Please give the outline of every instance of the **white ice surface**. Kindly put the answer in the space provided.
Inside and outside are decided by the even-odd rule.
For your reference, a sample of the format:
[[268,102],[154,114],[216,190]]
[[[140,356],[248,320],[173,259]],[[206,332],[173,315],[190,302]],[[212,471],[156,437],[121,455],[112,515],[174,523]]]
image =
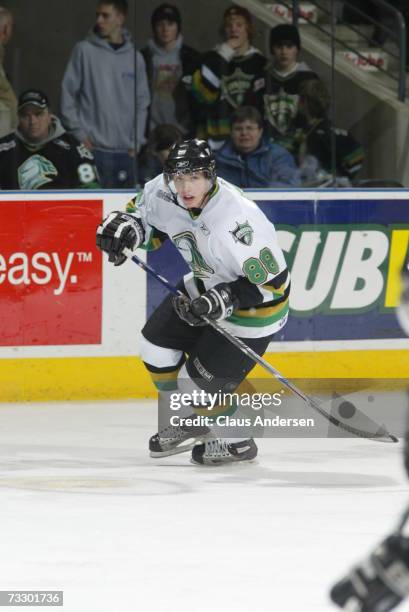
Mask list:
[[148,437],[157,429],[155,402],[124,402],[29,404],[0,404],[0,590],[64,589],[64,608],[64,612],[133,612],[138,611],[188,612],[317,612],[334,610],[328,599],[328,588],[394,527],[409,498],[401,457],[402,444],[385,444],[356,439],[260,439],[258,463],[207,468],[191,465],[187,454],[161,459],[150,459],[147,452]]

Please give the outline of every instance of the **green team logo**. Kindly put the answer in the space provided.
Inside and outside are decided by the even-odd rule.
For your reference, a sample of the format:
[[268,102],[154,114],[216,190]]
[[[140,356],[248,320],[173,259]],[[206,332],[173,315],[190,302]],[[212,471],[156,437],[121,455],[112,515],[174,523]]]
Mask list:
[[244,223],[240,224],[236,222],[237,226],[234,230],[230,232],[232,235],[235,242],[239,242],[246,246],[250,246],[253,241],[253,235],[254,231],[247,221]]
[[54,177],[58,175],[58,171],[51,161],[40,155],[36,154],[27,159],[18,169],[18,181],[20,189],[25,190],[35,190],[52,181]]
[[230,76],[224,76],[222,79],[222,95],[235,109],[243,104],[245,96],[252,84],[253,76],[245,73],[240,68],[236,68]]
[[299,96],[288,94],[283,89],[276,95],[264,95],[265,113],[268,120],[280,133],[285,133],[296,116],[298,109]]
[[195,237],[191,232],[187,231],[180,234],[175,235],[172,239],[178,249],[193,272],[196,278],[208,278],[215,272],[206,262],[204,258],[199,251]]

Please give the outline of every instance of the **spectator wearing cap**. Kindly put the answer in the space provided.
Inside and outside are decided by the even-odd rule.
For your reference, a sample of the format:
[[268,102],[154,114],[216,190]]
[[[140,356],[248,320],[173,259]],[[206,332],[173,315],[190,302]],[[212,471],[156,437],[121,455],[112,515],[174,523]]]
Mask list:
[[97,6],[97,16],[95,26],[86,39],[76,44],[71,55],[63,78],[61,103],[63,123],[71,133],[93,151],[103,186],[107,188],[129,188],[135,185],[136,154],[144,141],[147,115],[150,98],[144,61],[142,56],[134,47],[129,33],[124,27],[128,7],[126,0],[101,0]]
[[265,82],[265,70],[266,58],[251,43],[253,28],[251,16],[248,10],[243,7],[233,5],[224,12],[221,29],[225,41],[206,54],[199,69],[194,73],[192,86],[195,97],[203,106],[203,113],[202,122],[197,132],[198,137],[207,139],[211,147],[215,150],[221,147],[230,133],[230,117],[232,112],[241,106],[248,105],[253,106],[262,111]]
[[141,166],[140,181],[141,185],[154,178],[158,175],[163,172],[163,166],[169,155],[170,149],[175,143],[179,143],[184,140],[184,136],[179,128],[171,124],[162,124],[156,126],[151,132],[146,149],[146,153],[144,157],[144,162]]
[[219,151],[215,153],[218,175],[241,188],[270,188],[275,187],[279,188],[298,187],[300,183],[300,174],[293,157],[286,149],[274,143],[264,133],[262,116],[256,108],[247,106],[238,108],[232,115],[232,129],[230,137]]
[[59,119],[51,113],[48,97],[41,90],[28,90],[21,94],[18,101],[18,125],[16,131],[0,139],[0,188],[11,190],[60,189],[99,188],[96,170],[92,153],[81,143],[72,136],[66,133]]
[[200,53],[184,43],[181,31],[181,16],[177,7],[166,3],[159,6],[153,11],[151,21],[153,36],[148,42],[147,46],[141,50],[145,60],[151,97],[148,132],[151,133],[157,125],[170,124],[175,126],[186,136],[193,136],[194,99],[191,94],[192,76],[200,61]]
[[17,123],[17,98],[5,72],[3,65],[5,48],[11,39],[13,30],[13,17],[10,11],[4,7],[0,7],[0,138],[13,131],[16,127]]
[[270,49],[272,56],[272,63],[266,75],[266,91],[264,97],[264,117],[269,127],[270,134],[277,141],[286,144],[286,136],[293,129],[298,113],[299,92],[300,84],[309,79],[318,79],[317,75],[303,62],[298,61],[301,45],[300,36],[297,28],[289,24],[281,24],[272,28],[270,35]]

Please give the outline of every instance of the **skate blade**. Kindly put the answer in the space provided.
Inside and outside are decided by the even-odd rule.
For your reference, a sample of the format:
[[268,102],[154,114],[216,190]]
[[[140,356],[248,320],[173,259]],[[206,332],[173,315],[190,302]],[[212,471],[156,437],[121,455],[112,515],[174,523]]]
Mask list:
[[197,440],[187,444],[182,444],[169,450],[157,452],[153,451],[150,451],[150,457],[157,458],[166,457],[186,452],[190,452],[196,444]]
[[229,467],[233,465],[240,465],[242,466],[250,464],[254,465],[259,463],[256,456],[255,458],[247,460],[232,460],[223,462],[211,463],[202,463],[194,461],[191,457],[190,462],[193,465],[198,466],[202,468],[210,468]]

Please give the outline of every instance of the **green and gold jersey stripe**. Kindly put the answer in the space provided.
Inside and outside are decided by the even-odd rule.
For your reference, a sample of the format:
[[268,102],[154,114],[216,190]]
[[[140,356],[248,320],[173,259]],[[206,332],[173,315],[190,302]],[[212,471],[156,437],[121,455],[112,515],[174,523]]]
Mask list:
[[279,288],[274,288],[273,286],[269,285],[266,284],[262,285],[262,288],[269,292],[271,292],[274,299],[279,299],[286,295],[287,293],[287,298],[290,290],[290,286],[289,282],[286,281],[286,282],[282,284]]
[[289,301],[288,299],[275,306],[257,308],[242,310],[239,309],[233,312],[232,316],[225,320],[237,325],[248,327],[262,327],[270,325],[280,320],[288,313],[289,307]]

